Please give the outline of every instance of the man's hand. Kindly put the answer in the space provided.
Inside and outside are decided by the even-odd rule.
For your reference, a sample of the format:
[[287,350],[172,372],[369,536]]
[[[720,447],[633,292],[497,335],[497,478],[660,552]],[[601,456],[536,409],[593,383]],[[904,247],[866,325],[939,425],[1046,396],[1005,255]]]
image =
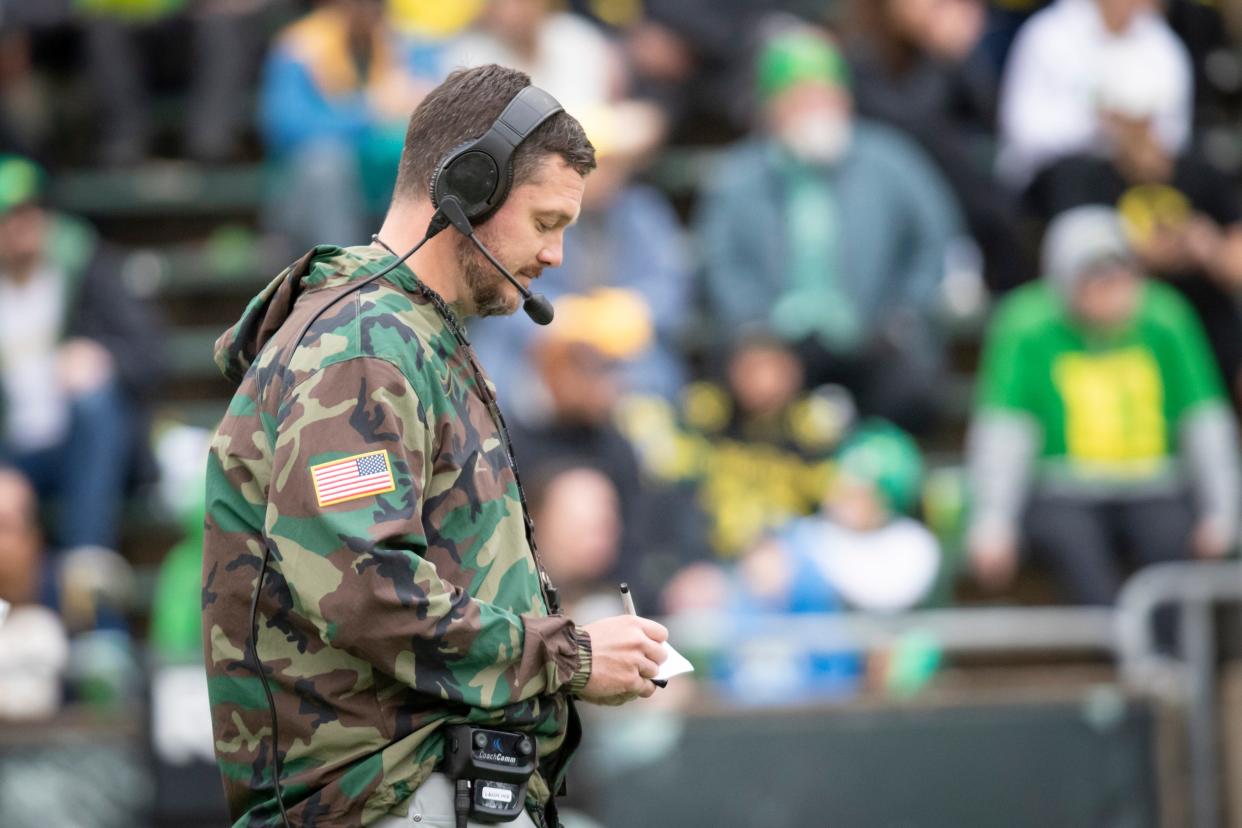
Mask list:
[[1158,222],[1147,233],[1136,236],[1134,240],[1134,248],[1144,266],[1151,270],[1166,274],[1182,274],[1195,267],[1195,261],[1187,245],[1187,236],[1185,224],[1172,224],[1165,222]]
[[580,696],[583,700],[598,704],[619,705],[639,697],[646,698],[651,696],[656,688],[651,679],[657,675],[659,666],[666,658],[662,645],[668,636],[667,628],[658,623],[638,616],[620,615],[603,619],[583,627],[591,638],[592,664],[590,677]]
[[110,353],[100,343],[84,338],[75,338],[69,340],[60,346],[57,356],[57,366],[58,378],[62,389],[72,397],[82,396],[103,387],[114,375],[115,367]]
[[1208,518],[1204,518],[1196,525],[1192,540],[1192,550],[1195,558],[1211,560],[1224,558],[1231,552],[1234,545],[1234,541],[1218,521]]
[[1018,560],[1016,540],[1011,532],[995,528],[978,527],[969,537],[969,549],[970,567],[977,581],[989,592],[998,592],[1010,586],[1016,575]]

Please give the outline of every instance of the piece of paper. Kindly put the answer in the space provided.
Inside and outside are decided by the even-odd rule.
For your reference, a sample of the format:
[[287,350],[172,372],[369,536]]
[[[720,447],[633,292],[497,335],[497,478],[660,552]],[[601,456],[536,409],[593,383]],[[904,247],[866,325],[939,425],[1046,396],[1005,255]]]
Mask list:
[[666,641],[662,645],[666,654],[666,659],[661,664],[655,680],[665,680],[694,670],[692,664]]

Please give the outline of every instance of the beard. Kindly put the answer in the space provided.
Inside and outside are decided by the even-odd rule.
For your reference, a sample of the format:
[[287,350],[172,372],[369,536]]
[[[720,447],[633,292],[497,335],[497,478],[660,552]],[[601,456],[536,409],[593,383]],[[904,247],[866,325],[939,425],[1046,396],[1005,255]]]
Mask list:
[[[456,238],[457,251],[466,288],[474,306],[474,315],[481,317],[514,314],[522,301],[519,293],[510,287],[507,281],[467,238],[458,234]],[[528,267],[516,271],[499,255],[494,252],[499,248],[485,235],[485,227],[477,230],[477,238],[516,276],[536,277],[539,272]]]

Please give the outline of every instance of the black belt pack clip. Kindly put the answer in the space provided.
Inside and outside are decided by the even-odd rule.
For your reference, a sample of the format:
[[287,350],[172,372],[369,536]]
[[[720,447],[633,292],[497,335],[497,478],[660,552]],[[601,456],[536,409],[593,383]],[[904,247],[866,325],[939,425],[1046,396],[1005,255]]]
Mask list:
[[523,812],[528,782],[537,767],[536,739],[532,735],[459,724],[446,730],[444,766],[446,773],[455,783],[455,808],[460,826],[465,817],[481,823],[498,823],[513,821]]

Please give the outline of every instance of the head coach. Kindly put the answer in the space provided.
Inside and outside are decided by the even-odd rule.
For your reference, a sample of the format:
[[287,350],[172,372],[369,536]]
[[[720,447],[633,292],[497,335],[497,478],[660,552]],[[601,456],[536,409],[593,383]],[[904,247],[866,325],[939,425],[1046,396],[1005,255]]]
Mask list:
[[511,314],[523,303],[534,321],[549,322],[553,308],[528,290],[543,268],[560,264],[564,231],[576,219],[594,152],[579,123],[521,73],[493,65],[455,72],[426,97],[411,116],[391,207],[371,246],[317,246],[271,281],[216,344],[216,362],[238,389],[216,433],[208,461],[203,586],[204,637],[216,752],[235,826],[457,826],[507,818],[516,826],[556,826],[555,800],[580,733],[572,698],[613,705],[652,693],[666,631],[655,622],[623,614],[579,628],[559,612],[555,588],[542,569],[500,408],[462,328],[464,317]]

